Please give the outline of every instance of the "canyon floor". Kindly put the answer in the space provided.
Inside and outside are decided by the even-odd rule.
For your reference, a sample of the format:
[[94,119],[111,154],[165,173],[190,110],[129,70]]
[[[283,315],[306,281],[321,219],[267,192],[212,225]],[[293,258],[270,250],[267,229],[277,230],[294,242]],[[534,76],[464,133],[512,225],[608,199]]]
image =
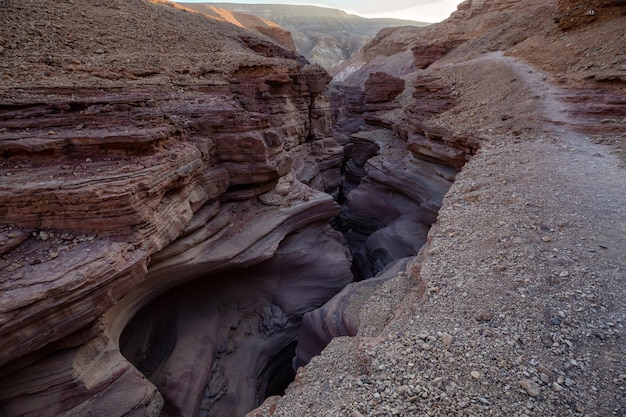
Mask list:
[[[274,397],[248,416],[475,416],[626,416],[626,348],[624,328],[626,324],[626,256],[626,176],[624,150],[626,119],[603,120],[603,124],[621,124],[617,134],[593,135],[580,133],[563,89],[551,76],[520,60],[495,51],[466,62],[467,71],[454,71],[450,77],[469,77],[470,84],[477,82],[479,71],[517,82],[516,93],[491,107],[475,107],[486,113],[506,110],[534,128],[519,136],[511,135],[512,126],[498,132],[495,126],[465,123],[464,129],[485,130],[485,142],[477,154],[465,165],[446,197],[426,246],[408,268],[361,305],[359,336],[335,338],[322,354],[301,370],[283,398]],[[491,95],[492,91],[467,91],[475,102]],[[539,112],[519,113],[521,103]]]

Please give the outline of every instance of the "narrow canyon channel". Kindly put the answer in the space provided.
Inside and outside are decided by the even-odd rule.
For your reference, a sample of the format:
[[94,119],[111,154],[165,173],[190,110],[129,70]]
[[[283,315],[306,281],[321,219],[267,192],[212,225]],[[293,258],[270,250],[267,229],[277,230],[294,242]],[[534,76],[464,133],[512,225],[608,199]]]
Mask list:
[[[343,160],[339,169],[340,181],[327,191],[340,207],[339,214],[329,222],[325,220],[299,229],[284,238],[271,258],[258,263],[236,267],[216,268],[209,273],[195,272],[195,278],[160,294],[141,307],[127,322],[119,339],[121,353],[157,387],[164,398],[163,416],[198,415],[202,417],[223,416],[240,416],[259,405],[269,396],[282,394],[295,375],[296,370],[321,351],[333,336],[352,335],[357,329],[329,329],[323,322],[327,314],[335,314],[334,320],[340,322],[352,287],[371,278],[371,285],[377,285],[401,271],[409,257],[415,256],[426,240],[429,228],[434,223],[443,197],[450,187],[463,162],[438,160],[431,155],[420,155],[408,150],[407,141],[390,128],[373,122],[371,110],[369,123],[364,119],[365,107],[358,105],[366,100],[363,90],[334,85],[333,111],[337,116],[332,130],[335,138],[343,147]],[[199,395],[203,397],[198,410],[189,407]],[[156,254],[152,261],[158,265],[160,257]],[[470,156],[462,155],[461,161]]]
[[[426,415],[622,415],[625,384],[623,219],[626,86],[624,1],[557,1],[465,0],[440,24],[384,26],[373,38],[349,29],[356,21],[346,12],[306,7],[323,25],[309,33],[342,62],[326,69],[295,51],[301,35],[256,17],[200,4],[201,14],[169,0],[0,0],[0,417],[204,417]],[[338,45],[351,44],[349,57]]]

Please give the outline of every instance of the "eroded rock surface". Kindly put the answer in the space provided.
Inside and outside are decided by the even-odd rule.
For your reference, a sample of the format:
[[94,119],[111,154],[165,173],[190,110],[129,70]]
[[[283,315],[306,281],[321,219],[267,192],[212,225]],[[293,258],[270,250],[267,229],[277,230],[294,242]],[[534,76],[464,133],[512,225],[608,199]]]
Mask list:
[[[616,359],[626,354],[621,341],[626,314],[622,278],[626,265],[619,253],[626,245],[624,238],[624,111],[617,110],[626,94],[622,76],[625,62],[619,41],[625,36],[620,2],[602,2],[603,17],[580,22],[567,32],[557,22],[565,6],[576,9],[582,2],[464,1],[448,21],[415,31],[413,38],[404,30],[392,30],[357,54],[334,80],[334,95],[339,103],[352,105],[340,112],[337,138],[349,144],[345,176],[350,178],[341,217],[350,220],[350,211],[355,210],[354,225],[364,225],[368,207],[393,205],[394,197],[406,193],[399,184],[415,184],[397,174],[413,171],[396,162],[406,160],[438,164],[440,178],[455,178],[423,248],[398,274],[381,283],[371,295],[362,295],[357,282],[320,308],[309,314],[300,339],[310,344],[298,349],[305,361],[332,337],[329,345],[296,373],[296,379],[282,398],[272,397],[248,416],[361,415],[606,415],[623,413],[624,366]],[[381,72],[405,81],[404,91],[391,100],[388,108],[368,111],[357,103],[367,96],[367,78]],[[366,205],[361,192],[382,180],[393,187]],[[378,53],[377,41],[388,41],[399,39],[393,54]],[[394,171],[391,175],[372,169],[388,162]]]
[[72,415],[195,416],[200,412],[217,415],[237,402],[240,415],[261,401],[264,381],[257,380],[274,358],[293,341],[302,315],[325,301],[352,279],[343,238],[328,227],[328,220],[339,214],[339,207],[325,191],[337,188],[343,150],[330,135],[331,111],[325,88],[330,78],[319,66],[310,65],[292,51],[250,31],[159,1],[4,2],[0,19],[3,38],[0,111],[0,211],[1,224],[0,330],[0,414],[14,416]]
[[[607,14],[564,30],[556,24],[566,2],[465,1],[448,21],[434,27],[386,30],[343,68],[333,87],[338,125],[333,133],[326,73],[265,37],[156,1],[73,2],[5,1],[0,15],[1,95],[0,120],[0,324],[0,414],[12,416],[74,415],[141,416],[221,415],[280,392],[285,364],[293,354],[297,322],[306,315],[299,365],[331,343],[300,370],[283,398],[274,396],[250,415],[403,415],[422,414],[523,415],[623,414],[624,358],[624,207],[623,134],[624,118],[624,28],[620,2],[606,3]],[[382,279],[352,285],[319,310],[311,310],[350,280],[345,244],[326,222],[338,215],[363,277],[381,272]],[[376,80],[393,81],[387,92]],[[332,191],[343,206],[323,191]]]
[[[270,368],[281,350],[295,341],[303,314],[320,305],[351,281],[350,258],[341,235],[329,227],[316,224],[299,230],[282,241],[270,260],[245,268],[227,269],[213,274],[208,266],[198,279],[164,293],[145,306],[125,328],[120,340],[121,352],[145,375],[153,382],[165,399],[166,408],[163,415],[243,415],[265,398],[268,384],[280,382],[277,375],[282,368],[291,369],[291,357],[286,357],[286,363],[265,375],[265,369]],[[182,265],[175,271],[170,271],[170,275],[187,276],[186,265]],[[145,286],[154,278],[149,271]],[[199,392],[204,394],[200,402],[197,396]]]

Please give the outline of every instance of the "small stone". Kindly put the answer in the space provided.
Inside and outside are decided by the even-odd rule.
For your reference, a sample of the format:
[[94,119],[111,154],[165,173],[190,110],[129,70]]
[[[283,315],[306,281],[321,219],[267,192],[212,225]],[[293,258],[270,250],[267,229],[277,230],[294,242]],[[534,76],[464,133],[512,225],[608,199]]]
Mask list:
[[[560,319],[556,317],[553,317],[549,319],[549,324],[552,325],[559,325],[561,324],[561,320]],[[552,345],[552,341],[550,337],[550,346]]]
[[441,336],[442,342],[447,350],[448,349],[449,349],[451,345],[453,340],[453,336],[449,334],[446,333]]
[[537,368],[538,372],[547,376],[552,379],[555,379],[557,375],[551,370],[545,366],[543,365],[538,365]]
[[485,310],[479,310],[479,311],[475,317],[476,320],[480,322],[487,322],[491,321],[493,317],[493,313],[489,312]]
[[90,158],[86,158],[85,161],[87,163],[91,163],[92,161],[92,159]]
[[552,241],[552,238],[547,236],[545,236],[541,238],[544,242],[548,242]]
[[280,183],[275,186],[275,190],[278,194],[282,196],[286,196],[290,193],[291,189],[291,185],[290,184]]
[[518,382],[521,387],[531,396],[536,397],[540,395],[540,389],[539,385],[531,380],[527,379],[523,379]]
[[57,252],[50,252],[49,254],[49,258],[52,259],[54,259],[58,257],[59,253]]
[[364,417],[362,413],[361,413],[357,410],[353,410],[352,415],[352,417]]
[[559,384],[557,382],[553,382],[552,387],[553,390],[557,392],[561,392],[563,389],[563,387]]
[[489,402],[486,398],[482,397],[478,397],[477,400],[484,405],[491,405],[490,400]]
[[259,196],[258,198],[260,202],[268,206],[280,206],[283,202],[283,198],[282,198],[276,193],[272,192],[268,192]]
[[478,380],[482,377],[481,376],[480,372],[474,370],[473,372],[472,370],[470,374],[473,379]]
[[102,49],[96,49],[95,51],[94,49],[94,53],[99,54],[103,54],[106,52]]
[[47,241],[50,237],[50,236],[47,232],[43,231],[40,231],[39,236],[38,234],[39,239],[43,241]]
[[569,272],[567,271],[563,271],[559,273],[559,277],[565,277],[569,276]]

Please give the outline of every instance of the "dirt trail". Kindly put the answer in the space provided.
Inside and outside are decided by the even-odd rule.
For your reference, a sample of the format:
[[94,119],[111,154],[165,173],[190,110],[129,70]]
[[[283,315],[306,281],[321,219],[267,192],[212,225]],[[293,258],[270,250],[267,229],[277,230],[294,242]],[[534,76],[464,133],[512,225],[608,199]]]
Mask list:
[[503,51],[496,51],[485,54],[476,60],[492,60],[503,63],[516,73],[529,90],[533,92],[536,97],[540,99],[542,111],[547,120],[556,123],[567,123],[571,121],[565,112],[564,105],[557,97],[564,94],[562,90],[552,83],[548,81],[548,76],[530,65],[517,58],[510,57],[504,55]]

